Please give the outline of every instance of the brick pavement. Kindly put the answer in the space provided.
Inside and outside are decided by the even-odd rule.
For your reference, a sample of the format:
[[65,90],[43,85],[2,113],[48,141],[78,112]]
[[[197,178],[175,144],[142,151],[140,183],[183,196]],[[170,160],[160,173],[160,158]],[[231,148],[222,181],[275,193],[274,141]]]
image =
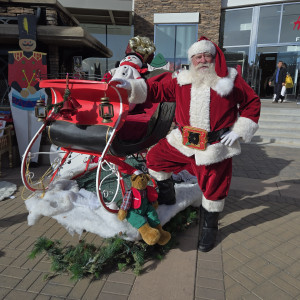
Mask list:
[[[9,170],[4,165],[2,180],[16,183],[19,187],[14,199],[7,199],[0,202],[0,299],[95,299],[128,299],[132,300],[161,299],[283,299],[300,299],[300,234],[299,230],[300,220],[300,197],[299,193],[300,175],[300,149],[251,144],[242,146],[243,154],[234,158],[233,183],[224,211],[221,216],[217,247],[208,253],[201,253],[196,250],[199,231],[197,227],[193,227],[180,236],[178,247],[170,251],[164,260],[146,263],[144,275],[136,277],[131,271],[110,273],[97,281],[85,279],[75,283],[70,281],[68,276],[64,275],[56,277],[48,281],[43,280],[44,275],[49,272],[50,264],[47,256],[39,256],[34,261],[27,258],[37,237],[42,235],[68,243],[78,243],[78,236],[71,237],[55,220],[45,217],[32,227],[27,226],[27,212],[21,196],[21,182],[19,176],[19,167]],[[102,242],[101,238],[87,232],[83,238],[98,245]]]

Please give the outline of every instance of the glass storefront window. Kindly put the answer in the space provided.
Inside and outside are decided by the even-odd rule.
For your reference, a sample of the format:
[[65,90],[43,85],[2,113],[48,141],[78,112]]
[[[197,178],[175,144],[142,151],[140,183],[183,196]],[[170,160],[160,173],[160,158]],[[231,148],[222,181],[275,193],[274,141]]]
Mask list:
[[223,47],[229,46],[246,45],[250,45],[250,38],[252,26],[252,14],[253,8],[247,9],[230,10],[223,12],[222,19],[222,23],[223,33]]
[[287,66],[287,71],[292,77],[294,83],[294,87],[287,90],[287,94],[291,94],[296,95],[299,93],[299,83],[300,53],[300,46],[281,46],[275,47],[270,46],[268,47],[257,47],[257,55],[259,58],[259,65],[262,71],[261,82],[261,92],[262,96],[272,96],[274,90],[267,85],[274,72],[276,68],[278,61],[283,61]]
[[282,23],[280,37],[280,41],[281,43],[286,42],[300,42],[300,4],[287,4],[283,6],[283,8]]
[[165,25],[157,24],[155,27],[155,39],[156,53],[161,53],[165,57],[166,61],[170,62],[170,70],[176,70],[180,68],[182,64],[188,64],[187,53],[189,48],[197,39],[197,35],[198,27],[196,24],[178,25],[173,24]]
[[[115,67],[116,62],[117,62],[124,58],[127,45],[129,40],[132,36],[132,30],[131,26],[117,26],[111,25],[89,24],[80,24],[81,26],[97,39],[104,45],[108,47],[113,53],[113,56],[110,58],[99,58],[96,65],[98,65],[100,60],[101,72],[102,76],[108,71]],[[93,59],[89,61],[94,61]]]
[[279,30],[280,22],[281,9],[281,5],[278,5],[274,6],[260,7],[259,24],[259,28],[257,38],[257,43],[262,44],[273,43],[277,43],[278,41]]
[[160,53],[164,56],[166,60],[172,59],[174,57],[175,53],[175,26],[173,25],[156,25],[155,37],[156,53]]
[[241,68],[242,74],[245,75],[247,70],[248,63],[249,47],[229,47],[223,49],[226,61],[228,67],[232,67],[235,68],[239,65]]

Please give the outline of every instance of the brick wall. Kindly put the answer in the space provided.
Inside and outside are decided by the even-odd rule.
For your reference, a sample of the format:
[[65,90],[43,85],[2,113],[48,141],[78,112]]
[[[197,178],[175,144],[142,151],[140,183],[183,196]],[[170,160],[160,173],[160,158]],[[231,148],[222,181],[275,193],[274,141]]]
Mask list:
[[146,36],[153,40],[154,36],[154,28],[153,19],[155,13],[176,13],[199,12],[200,18],[198,29],[198,37],[203,35],[215,42],[217,45],[219,41],[220,17],[221,13],[221,0],[197,0],[199,1],[191,0],[156,0],[152,1],[144,0],[134,0],[134,35]]

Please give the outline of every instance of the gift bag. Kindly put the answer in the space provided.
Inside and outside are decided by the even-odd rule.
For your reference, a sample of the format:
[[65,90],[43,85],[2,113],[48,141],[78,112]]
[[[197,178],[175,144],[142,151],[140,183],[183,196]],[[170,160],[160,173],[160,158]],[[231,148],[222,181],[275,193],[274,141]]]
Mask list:
[[287,74],[286,77],[285,84],[286,88],[292,88],[293,86],[293,82],[292,78],[290,74]]

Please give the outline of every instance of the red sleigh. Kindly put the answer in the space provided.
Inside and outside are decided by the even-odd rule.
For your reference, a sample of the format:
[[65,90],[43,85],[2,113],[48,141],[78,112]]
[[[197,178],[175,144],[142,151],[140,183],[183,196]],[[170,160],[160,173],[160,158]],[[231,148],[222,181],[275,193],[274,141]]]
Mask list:
[[[85,167],[83,172],[71,178],[74,179],[84,173],[92,170],[91,166],[93,162],[97,161],[96,186],[96,192],[99,200],[109,212],[116,213],[118,209],[110,208],[101,185],[106,177],[102,177],[103,169],[111,168],[117,182],[117,187],[113,194],[112,201],[116,201],[116,197],[120,188],[122,196],[125,192],[125,186],[122,174],[130,174],[136,169],[125,161],[126,157],[141,153],[145,154],[148,148],[156,143],[168,133],[173,119],[175,108],[175,103],[167,103],[153,104],[149,102],[137,105],[133,112],[129,113],[129,107],[126,90],[117,88],[115,82],[109,84],[97,81],[56,79],[58,80],[43,80],[39,83],[41,88],[51,88],[52,103],[45,113],[45,104],[39,103],[36,109],[36,113],[43,120],[43,124],[27,147],[22,160],[21,174],[24,185],[27,189],[34,192],[47,189],[47,185],[58,177],[60,169],[68,162],[68,158],[72,153],[86,154],[89,158],[85,163]],[[32,174],[29,170],[32,146],[45,129],[51,142],[58,147],[65,153],[61,160],[54,166],[52,166],[47,184],[32,184]]]

